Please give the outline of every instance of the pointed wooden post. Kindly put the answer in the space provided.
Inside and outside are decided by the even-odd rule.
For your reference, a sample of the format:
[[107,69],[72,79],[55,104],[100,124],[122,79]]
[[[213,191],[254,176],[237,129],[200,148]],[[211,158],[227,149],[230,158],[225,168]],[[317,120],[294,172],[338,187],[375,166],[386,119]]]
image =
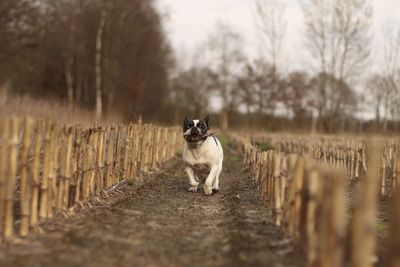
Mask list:
[[400,253],[399,255],[400,247],[400,232],[399,228],[400,222],[400,184],[398,184],[394,191],[394,195],[392,196],[391,203],[391,220],[389,224],[389,233],[388,235],[389,239],[389,243],[386,256],[386,262],[385,266],[392,267],[400,267]]
[[4,230],[3,235],[5,239],[11,238],[14,234],[14,205],[13,207],[14,199],[14,194],[17,171],[18,148],[19,122],[18,118],[12,118],[10,124],[10,133],[11,133],[9,141],[9,155],[8,153],[9,161],[9,168],[8,175],[6,179],[5,205],[4,214]]
[[76,125],[74,131],[75,136],[74,139],[74,144],[72,166],[72,174],[70,200],[68,207],[70,207],[79,201],[80,197],[81,186],[82,180],[82,158],[81,153],[83,153],[81,143],[82,145],[82,126],[80,125]]
[[31,198],[31,190],[29,180],[31,173],[29,166],[29,156],[30,148],[32,141],[32,134],[33,120],[30,118],[25,118],[24,133],[22,152],[21,159],[22,162],[21,167],[20,190],[20,201],[21,217],[20,230],[19,232],[21,236],[27,236],[29,229],[30,202]]
[[118,126],[117,136],[114,153],[114,160],[113,171],[115,178],[114,180],[115,182],[116,183],[120,181],[120,178],[122,174],[121,165],[121,159],[122,139],[122,135],[123,127],[120,123]]
[[113,158],[114,146],[114,142],[115,128],[116,127],[112,126],[108,129],[108,133],[107,138],[108,136],[107,147],[106,166],[105,182],[106,188],[110,187],[115,183],[113,179],[113,164],[114,160]]
[[45,124],[44,150],[44,154],[42,162],[42,179],[40,191],[40,208],[39,215],[40,219],[44,219],[47,218],[48,201],[48,197],[49,175],[49,171],[50,167],[49,165],[51,149],[50,139],[51,137],[51,127],[50,122],[47,121]]
[[51,125],[50,146],[50,152],[48,166],[49,169],[48,174],[48,191],[47,218],[53,218],[56,206],[57,188],[57,181],[58,159],[58,151],[59,151],[58,147],[59,133],[59,129],[56,124],[52,123]]
[[61,163],[60,165],[61,169],[58,189],[56,203],[56,209],[59,210],[64,209],[68,206],[69,198],[69,192],[71,180],[71,161],[73,142],[72,129],[69,127],[63,129],[63,137],[62,135],[63,143],[61,153],[62,153],[61,158]]
[[372,140],[367,147],[368,151],[367,153],[368,157],[368,168],[367,177],[364,183],[360,187],[358,191],[354,211],[354,217],[352,225],[352,234],[351,267],[372,267],[374,264],[372,260],[375,254],[376,235],[374,229],[375,229],[376,219],[375,214],[377,209],[379,177],[379,168],[382,151],[382,145],[376,140]]
[[96,189],[95,194],[99,196],[100,192],[104,189],[104,137],[104,131],[102,127],[99,127],[98,132],[97,152],[96,167]]
[[35,132],[35,142],[33,159],[32,176],[32,190],[30,206],[31,205],[30,212],[31,210],[30,223],[33,227],[37,224],[38,216],[39,191],[40,185],[40,164],[41,160],[42,142],[43,138],[42,133],[42,127],[43,123],[44,122],[40,121],[36,123]]
[[127,125],[126,128],[124,151],[123,171],[123,177],[124,179],[128,179],[132,178],[127,176],[129,176],[129,170],[128,172],[129,166],[129,160],[132,152],[131,149],[131,141],[132,143],[131,137],[131,133],[132,129],[131,125]]
[[9,166],[10,134],[10,120],[7,118],[3,118],[1,122],[1,143],[0,166],[0,235],[0,244],[5,234],[5,222],[7,195],[7,185],[9,174]]

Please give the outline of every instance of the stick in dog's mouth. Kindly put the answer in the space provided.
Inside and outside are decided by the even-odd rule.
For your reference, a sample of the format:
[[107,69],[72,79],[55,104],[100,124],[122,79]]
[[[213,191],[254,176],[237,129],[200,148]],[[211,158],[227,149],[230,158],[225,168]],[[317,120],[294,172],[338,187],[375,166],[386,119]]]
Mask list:
[[183,135],[183,136],[187,142],[188,141],[189,143],[194,142],[192,143],[197,142],[203,139],[206,135]]
[[217,132],[213,132],[211,133],[207,133],[203,135],[199,135],[183,134],[184,139],[188,142],[191,143],[193,143],[198,142],[204,139],[205,139],[210,136],[212,136]]

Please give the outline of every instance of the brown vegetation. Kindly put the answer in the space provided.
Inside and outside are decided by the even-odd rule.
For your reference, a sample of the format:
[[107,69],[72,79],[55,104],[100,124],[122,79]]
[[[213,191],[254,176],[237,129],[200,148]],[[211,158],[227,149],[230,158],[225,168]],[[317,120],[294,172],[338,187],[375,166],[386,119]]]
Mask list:
[[[21,96],[14,95],[9,93],[3,87],[3,91],[0,91],[0,116],[3,117],[17,116],[22,117],[30,116],[39,119],[49,119],[58,123],[93,123],[96,119],[94,112],[80,107],[75,107],[71,106],[66,103],[55,100],[33,98],[33,97],[27,95]],[[120,121],[119,116],[111,116],[106,116],[99,121]]]

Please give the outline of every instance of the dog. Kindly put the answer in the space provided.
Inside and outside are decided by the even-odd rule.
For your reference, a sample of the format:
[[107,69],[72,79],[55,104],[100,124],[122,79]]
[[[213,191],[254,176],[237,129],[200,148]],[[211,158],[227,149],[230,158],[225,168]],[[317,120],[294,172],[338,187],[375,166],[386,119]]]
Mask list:
[[209,127],[209,115],[200,121],[199,119],[191,120],[185,117],[183,123],[183,136],[186,141],[184,145],[182,156],[185,166],[185,170],[188,176],[190,187],[187,189],[192,192],[197,192],[199,184],[199,181],[195,174],[194,167],[205,165],[211,168],[203,188],[206,195],[219,192],[219,178],[222,170],[223,158],[223,149],[219,140],[213,135],[208,133]]

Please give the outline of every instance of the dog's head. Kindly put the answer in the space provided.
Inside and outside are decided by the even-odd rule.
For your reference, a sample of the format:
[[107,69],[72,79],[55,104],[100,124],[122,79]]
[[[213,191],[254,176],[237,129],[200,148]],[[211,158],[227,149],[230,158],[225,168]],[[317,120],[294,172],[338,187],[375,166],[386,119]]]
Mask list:
[[199,119],[191,120],[186,117],[185,118],[183,122],[183,135],[186,140],[187,141],[191,143],[197,143],[201,141],[205,137],[206,137],[207,132],[209,129],[209,116],[207,115],[204,119],[200,120]]

